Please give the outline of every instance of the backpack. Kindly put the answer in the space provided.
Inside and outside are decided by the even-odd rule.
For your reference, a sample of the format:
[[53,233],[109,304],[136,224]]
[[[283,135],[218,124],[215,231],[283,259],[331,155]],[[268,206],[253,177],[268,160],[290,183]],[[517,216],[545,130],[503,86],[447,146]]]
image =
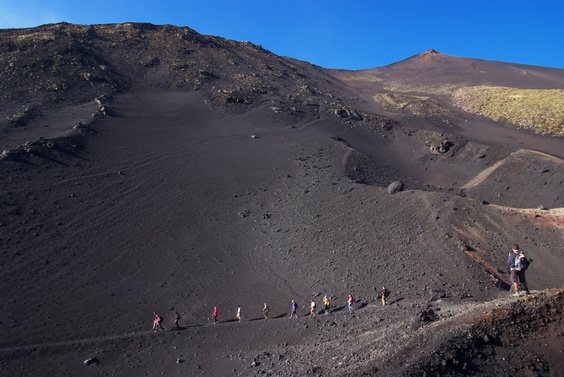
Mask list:
[[533,260],[531,260],[525,256],[523,256],[523,262],[522,260],[523,266],[522,271],[523,271],[527,270],[530,265],[532,261]]
[[522,256],[518,256],[515,261],[515,267],[518,267],[517,270],[522,271],[526,271],[529,266],[531,262],[530,258],[529,260],[524,254]]

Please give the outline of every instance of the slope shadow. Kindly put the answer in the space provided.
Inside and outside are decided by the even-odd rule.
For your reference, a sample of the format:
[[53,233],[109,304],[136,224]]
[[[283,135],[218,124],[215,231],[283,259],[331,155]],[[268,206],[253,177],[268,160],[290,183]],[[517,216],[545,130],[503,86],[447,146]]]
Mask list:
[[400,297],[392,301],[390,301],[386,304],[389,305],[394,304],[399,302],[405,299],[403,298],[405,297]]
[[331,313],[342,311],[345,307],[346,306],[341,306],[337,307],[333,308],[335,309],[331,309]]
[[226,323],[239,322],[238,319],[234,318],[236,319],[229,319],[222,321],[222,323]]

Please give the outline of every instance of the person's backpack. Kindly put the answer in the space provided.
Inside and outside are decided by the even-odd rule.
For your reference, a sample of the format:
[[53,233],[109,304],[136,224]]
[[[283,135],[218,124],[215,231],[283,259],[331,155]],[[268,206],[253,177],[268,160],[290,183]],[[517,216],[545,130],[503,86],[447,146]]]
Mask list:
[[529,266],[531,262],[531,260],[527,258],[524,254],[520,255],[515,259],[515,264],[516,270],[521,271],[526,271]]
[[522,262],[523,266],[522,271],[523,271],[527,270],[530,265],[532,261],[532,260],[528,258],[525,256],[523,256],[523,260]]

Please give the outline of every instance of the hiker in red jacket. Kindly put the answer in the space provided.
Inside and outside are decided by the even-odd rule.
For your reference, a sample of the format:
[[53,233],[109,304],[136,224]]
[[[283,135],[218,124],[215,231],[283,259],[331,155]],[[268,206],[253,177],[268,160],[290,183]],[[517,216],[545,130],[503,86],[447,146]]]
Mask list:
[[217,307],[214,307],[213,313],[212,315],[214,323],[214,324],[218,323],[218,311]]
[[162,325],[162,318],[160,315],[159,316],[155,310],[154,314],[154,318],[152,331],[153,331],[164,330],[163,326]]
[[353,308],[354,300],[353,296],[349,294],[349,297],[347,302],[348,308],[350,314],[353,315]]

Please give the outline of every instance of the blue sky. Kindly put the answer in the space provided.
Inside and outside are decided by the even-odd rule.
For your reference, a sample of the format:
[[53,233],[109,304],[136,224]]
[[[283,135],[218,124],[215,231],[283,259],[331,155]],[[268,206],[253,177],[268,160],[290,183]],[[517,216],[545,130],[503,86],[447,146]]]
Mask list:
[[93,1],[69,0],[0,0],[0,28],[22,28],[63,21],[80,24],[96,24],[134,22],[187,26],[202,34],[209,34],[239,41],[249,41],[260,45],[276,54],[300,59],[328,68],[361,69],[388,65],[431,48],[449,55],[560,68],[564,67],[564,0],[533,1],[479,0],[470,1],[448,0],[289,0],[283,1],[269,0],[162,0],[158,1],[98,0]]

